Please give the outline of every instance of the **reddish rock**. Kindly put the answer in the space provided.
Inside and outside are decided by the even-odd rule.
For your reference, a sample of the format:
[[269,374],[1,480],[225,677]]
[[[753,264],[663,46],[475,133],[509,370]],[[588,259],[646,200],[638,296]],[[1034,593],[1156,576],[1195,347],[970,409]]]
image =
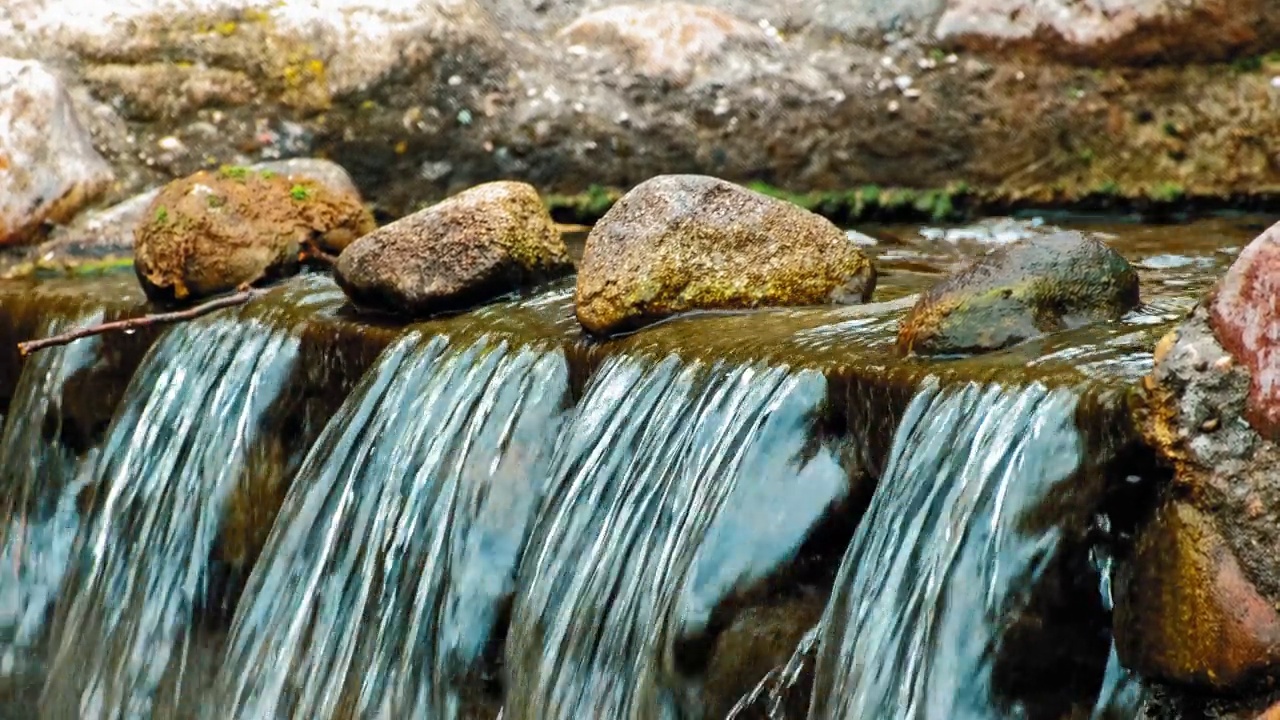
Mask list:
[[1215,334],[1224,347],[1251,372],[1251,384],[1246,415],[1258,433],[1272,440],[1280,439],[1280,306],[1280,223],[1268,229],[1246,248],[1220,282],[1210,305],[1211,322]]
[[1250,581],[1211,517],[1183,501],[1167,502],[1139,537],[1132,561],[1125,565],[1119,577],[1116,608],[1116,646],[1125,665],[1149,678],[1223,690],[1235,689],[1280,665],[1280,614]]

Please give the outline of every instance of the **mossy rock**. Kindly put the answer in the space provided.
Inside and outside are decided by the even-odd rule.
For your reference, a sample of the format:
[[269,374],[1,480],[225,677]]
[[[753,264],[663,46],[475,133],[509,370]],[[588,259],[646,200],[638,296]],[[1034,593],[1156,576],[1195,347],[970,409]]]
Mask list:
[[938,355],[975,353],[1000,349],[1047,333],[1097,322],[1114,321],[1139,304],[1139,277],[1129,262],[1096,237],[1070,230],[1026,239],[990,253],[926,291],[901,323],[897,346],[903,354]]
[[666,175],[647,180],[622,197],[593,229],[588,237],[576,287],[576,315],[586,330],[603,335],[631,330],[679,313],[703,309],[735,309],[865,302],[871,297],[877,279],[874,265],[841,230],[824,218],[792,204],[716,178],[694,175]]
[[166,185],[151,203],[135,235],[135,271],[149,299],[187,301],[225,292],[243,284],[253,284],[296,272],[305,241],[334,254],[375,227],[373,219],[356,194],[336,192],[325,185],[306,179],[288,179],[275,173],[228,166],[218,171],[201,171]]
[[420,316],[459,311],[573,272],[568,250],[536,190],[528,184],[516,182],[495,182],[479,185],[390,224],[360,239],[342,253],[335,268],[335,279],[358,309],[407,316]]

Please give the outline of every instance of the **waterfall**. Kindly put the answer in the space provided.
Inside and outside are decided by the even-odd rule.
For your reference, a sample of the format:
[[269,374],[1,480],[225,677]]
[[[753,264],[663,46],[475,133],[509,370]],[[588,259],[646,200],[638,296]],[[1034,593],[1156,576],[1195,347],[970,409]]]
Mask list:
[[931,381],[914,397],[896,433],[885,472],[843,560],[832,599],[824,616],[810,717],[816,720],[858,719],[899,720],[983,719],[1024,716],[1020,707],[1005,707],[993,697],[993,672],[1000,629],[1022,609],[1026,594],[1058,545],[1059,529],[1024,533],[1020,521],[1052,488],[1072,476],[1082,461],[1082,441],[1074,425],[1075,396],[1069,390],[1049,390],[1038,384],[1017,391],[971,384],[957,390],[942,390]]
[[700,641],[707,639],[719,603],[734,592],[749,588],[792,557],[818,518],[847,493],[847,477],[831,450],[814,442],[813,418],[826,399],[826,380],[820,373],[765,366],[686,363],[671,355],[658,363],[619,355],[606,360],[591,379],[551,464],[550,485],[524,558],[506,650],[507,680],[503,720],[568,720],[572,719],[649,720],[700,715],[696,681]]
[[451,349],[447,340],[410,334],[388,347],[325,430],[300,470],[236,614],[226,656],[206,718],[455,718],[459,713],[461,681],[477,682],[481,661],[513,591],[517,562],[542,491],[561,426],[570,413],[568,365],[562,352],[513,347],[485,339],[460,349]]
[[221,312],[171,329],[153,346],[132,380],[95,464],[84,469],[96,493],[93,512],[68,572],[65,607],[55,629],[55,650],[41,704],[42,715],[53,718],[146,718],[157,712],[157,695],[163,690],[177,697],[192,683],[186,672],[194,644],[193,623],[206,596],[210,562],[229,497],[238,486],[261,422],[293,367],[298,345],[296,338],[259,319]]
[[[84,485],[78,481],[77,428],[66,427],[62,404],[62,391],[69,378],[95,361],[99,340],[94,337],[83,342],[50,348],[29,358],[23,366],[0,437],[0,676],[21,666],[20,653],[28,652],[44,635],[47,617],[57,593],[79,525],[78,492]],[[70,327],[101,322],[101,311],[51,318],[39,329],[42,336],[54,335]]]

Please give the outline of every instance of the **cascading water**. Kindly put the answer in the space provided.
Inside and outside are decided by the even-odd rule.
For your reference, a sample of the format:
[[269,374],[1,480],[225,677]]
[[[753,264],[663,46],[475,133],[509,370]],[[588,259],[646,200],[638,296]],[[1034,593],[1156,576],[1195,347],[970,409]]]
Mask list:
[[[79,525],[77,494],[83,484],[77,477],[80,459],[65,437],[61,390],[70,377],[94,361],[99,341],[94,337],[79,343],[51,348],[26,360],[10,406],[9,418],[0,434],[0,677],[23,664],[19,655],[29,654],[44,634],[47,617],[57,593]],[[53,335],[72,326],[101,322],[101,311],[65,317],[52,317],[41,329],[42,335]]]
[[1082,440],[1074,425],[1075,396],[1069,390],[1049,390],[1037,384],[1018,391],[970,384],[958,390],[941,390],[931,381],[914,397],[896,433],[885,474],[845,556],[823,623],[810,718],[814,720],[926,720],[1022,717],[1021,708],[1004,706],[993,697],[993,673],[998,629],[1021,610],[1025,594],[1058,546],[1059,530],[1024,534],[1018,523],[1054,486],[1072,476],[1082,461]]
[[551,484],[521,566],[520,582],[506,650],[507,680],[503,720],[550,720],[588,718],[635,720],[699,716],[701,705],[681,654],[684,642],[705,636],[718,603],[732,592],[751,586],[793,556],[818,518],[848,493],[847,476],[830,449],[814,442],[813,419],[826,398],[826,380],[820,373],[759,365],[685,363],[671,355],[659,363],[617,355],[605,361],[592,378],[560,445],[551,471]]
[[461,681],[475,672],[514,585],[516,565],[544,485],[560,428],[569,414],[569,371],[563,354],[483,340],[457,351],[441,336],[427,341],[414,333],[389,346],[315,444],[295,482],[236,614],[226,660],[205,718],[457,718]]
[[205,595],[211,557],[229,496],[237,486],[262,419],[293,367],[298,344],[295,337],[260,320],[221,313],[173,328],[152,348],[133,378],[96,463],[84,469],[96,489],[95,506],[82,542],[73,556],[55,634],[56,646],[40,708],[45,718],[149,718],[162,689],[180,695],[193,633],[192,624]]

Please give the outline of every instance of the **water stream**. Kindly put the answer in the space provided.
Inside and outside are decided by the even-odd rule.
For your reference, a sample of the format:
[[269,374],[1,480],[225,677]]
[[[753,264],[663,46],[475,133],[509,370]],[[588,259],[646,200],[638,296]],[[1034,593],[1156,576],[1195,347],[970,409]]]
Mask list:
[[482,660],[513,590],[517,562],[543,486],[560,427],[568,413],[568,368],[562,353],[484,341],[456,350],[446,340],[410,334],[388,348],[328,427],[301,469],[235,618],[226,659],[205,718],[457,718],[467,681],[482,685]]
[[[47,615],[53,607],[79,526],[78,492],[84,486],[78,472],[82,462],[92,464],[94,451],[82,458],[77,429],[65,426],[68,420],[62,409],[64,387],[72,376],[94,361],[99,340],[52,348],[33,357],[23,368],[10,403],[9,419],[0,430],[0,676],[19,670],[19,652],[28,651],[45,637]],[[41,331],[48,336],[70,327],[102,320],[100,311],[48,318]]]
[[89,525],[73,557],[41,711],[44,717],[98,720],[150,717],[163,686],[167,697],[181,696],[195,618],[206,597],[210,560],[230,495],[236,489],[261,420],[291,371],[297,351],[297,339],[258,320],[222,313],[173,328],[154,346],[134,376],[98,459],[84,470],[97,494]]
[[825,395],[825,379],[818,373],[763,366],[684,363],[672,356],[655,363],[623,356],[608,359],[593,377],[555,458],[550,488],[524,561],[506,653],[508,682],[503,720],[591,718],[644,719],[698,717],[697,689],[687,681],[685,644],[705,637],[717,604],[733,590],[750,586],[793,554],[818,516],[846,493],[845,474],[828,448],[813,445],[810,424]]

